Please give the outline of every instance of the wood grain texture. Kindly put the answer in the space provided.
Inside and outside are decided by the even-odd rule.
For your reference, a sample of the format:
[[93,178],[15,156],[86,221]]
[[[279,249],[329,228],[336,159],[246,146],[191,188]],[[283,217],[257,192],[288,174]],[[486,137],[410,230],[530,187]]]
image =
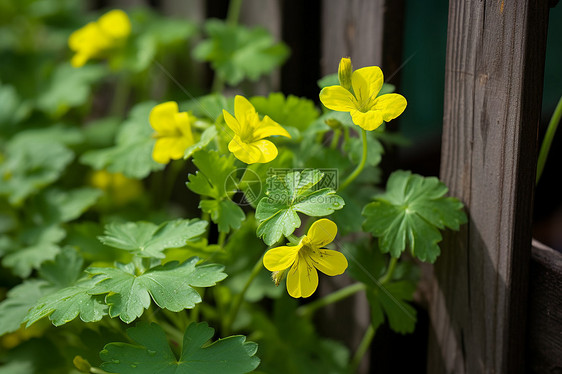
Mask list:
[[548,0],[529,0],[514,2],[499,0],[452,0],[450,4],[448,32],[441,178],[449,186],[451,195],[458,197],[466,204],[470,221],[457,233],[450,233],[445,237],[442,254],[435,265],[435,277],[431,289],[430,316],[431,322],[428,359],[428,373],[519,373],[524,371],[524,346],[528,270],[531,242],[531,218],[536,164],[538,124],[541,104],[548,8]]
[[527,351],[527,372],[534,373],[541,373],[558,374],[562,372],[562,314],[562,254],[538,242],[533,241],[531,264],[529,282],[529,299]]
[[323,0],[322,7],[322,47],[321,70],[324,74],[337,72],[340,59],[347,56],[351,57],[353,64],[356,68],[373,65],[381,66],[383,59],[383,38],[384,0],[350,0],[346,1],[334,0]]

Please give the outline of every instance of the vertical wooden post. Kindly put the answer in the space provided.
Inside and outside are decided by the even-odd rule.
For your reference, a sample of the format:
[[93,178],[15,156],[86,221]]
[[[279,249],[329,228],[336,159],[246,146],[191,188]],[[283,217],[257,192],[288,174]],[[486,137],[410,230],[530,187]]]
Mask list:
[[446,236],[442,253],[435,266],[430,305],[431,322],[428,363],[428,373],[524,373],[525,326],[528,272],[531,243],[531,220],[536,164],[538,124],[541,106],[548,7],[548,0],[452,0],[450,4],[448,32],[441,178],[449,186],[451,195],[461,198],[468,209],[469,223],[459,232]]

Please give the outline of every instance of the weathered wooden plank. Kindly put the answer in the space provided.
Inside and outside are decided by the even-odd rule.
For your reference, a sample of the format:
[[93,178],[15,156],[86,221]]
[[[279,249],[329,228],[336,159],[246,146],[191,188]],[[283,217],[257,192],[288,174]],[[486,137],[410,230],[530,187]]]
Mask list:
[[536,373],[562,373],[562,314],[562,254],[536,241],[533,241],[532,254],[529,283],[529,298],[527,353],[527,372]]
[[381,66],[383,61],[383,37],[384,15],[384,0],[351,0],[347,1],[333,0],[324,0],[322,4],[322,48],[321,69],[324,74],[335,72],[341,58],[347,56],[351,57],[354,66],[359,67],[374,65]]
[[519,373],[524,371],[524,343],[528,268],[531,243],[531,215],[536,164],[538,124],[541,104],[548,5],[547,0],[509,2],[501,0],[451,0],[449,10],[443,140],[441,177],[449,187],[451,195],[461,198],[467,206],[470,221],[458,232],[446,236],[443,253],[436,263],[430,308],[431,323],[428,362],[428,373]]

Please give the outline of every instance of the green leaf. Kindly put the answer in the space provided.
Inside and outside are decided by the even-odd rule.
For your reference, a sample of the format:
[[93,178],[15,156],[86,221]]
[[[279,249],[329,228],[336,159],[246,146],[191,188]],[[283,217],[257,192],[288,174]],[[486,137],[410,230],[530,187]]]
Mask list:
[[129,337],[138,344],[118,343],[110,343],[100,352],[100,356],[104,362],[101,367],[104,371],[123,374],[133,373],[184,374],[198,373],[205,374],[218,373],[239,374],[251,372],[259,365],[260,359],[254,356],[258,348],[256,343],[246,341],[245,336],[231,336],[206,345],[205,344],[212,338],[214,331],[206,322],[190,324],[184,333],[181,355],[178,361],[167,341],[165,333],[160,326],[154,323],[150,324],[141,324],[126,331]]
[[61,250],[57,243],[64,238],[65,234],[64,230],[58,226],[40,227],[35,239],[30,243],[20,248],[13,249],[6,254],[2,261],[3,265],[12,269],[15,274],[23,278],[27,278],[33,269],[38,269],[43,262],[54,259]]
[[57,180],[74,157],[73,152],[61,143],[47,137],[26,136],[24,132],[11,140],[6,147],[5,160],[0,162],[0,195],[8,196],[8,201],[13,205],[20,205],[27,197]]
[[48,288],[48,283],[43,280],[34,279],[25,281],[21,284],[16,286],[9,291],[5,300],[0,303],[0,336],[17,330],[23,322],[23,320],[29,309],[37,302],[39,298],[45,294],[45,288]]
[[193,157],[193,162],[199,170],[194,175],[190,174],[188,178],[187,187],[194,192],[200,195],[207,196],[216,199],[228,197],[226,193],[234,190],[236,183],[236,169],[234,165],[234,158],[227,156],[220,156],[218,152],[202,150],[196,153]]
[[101,320],[107,313],[107,307],[103,302],[103,297],[99,296],[94,296],[88,293],[101,279],[97,277],[79,280],[73,285],[59,290],[46,296],[41,298],[33,308],[29,311],[24,320],[29,326],[42,318],[49,316],[49,318],[56,327],[74,320],[78,315],[83,322],[95,322]]
[[82,268],[84,261],[82,257],[72,247],[66,246],[62,250],[53,261],[44,262],[39,270],[40,277],[48,281],[52,285],[59,288],[62,288],[70,285],[77,281],[82,274]]
[[329,188],[316,189],[315,187],[322,181],[324,174],[318,170],[307,169],[301,172],[289,172],[285,175],[275,175],[267,179],[268,188],[266,194],[268,195],[259,202],[256,211],[256,218],[259,222],[256,234],[263,239],[266,244],[271,245],[277,242],[283,236],[289,236],[300,226],[301,222],[297,212],[316,217],[328,215],[342,208],[345,204],[344,200]]
[[165,222],[158,226],[149,222],[109,223],[105,228],[104,235],[98,238],[104,244],[112,247],[126,250],[131,252],[140,257],[159,258],[164,258],[163,250],[170,248],[177,248],[185,246],[186,242],[197,238],[206,231],[207,222],[195,219],[193,220],[178,220]]
[[15,125],[29,115],[31,106],[21,100],[15,88],[9,85],[5,85],[0,82],[0,128],[6,127],[9,125]]
[[53,224],[71,221],[77,218],[96,202],[103,192],[93,188],[84,187],[68,191],[52,188],[37,196],[32,202],[30,209],[31,214],[34,215],[34,220],[36,224],[40,221],[44,224]]
[[152,151],[155,141],[152,137],[153,131],[149,123],[149,113],[156,104],[153,102],[143,102],[135,106],[131,111],[128,119],[122,126],[117,135],[115,146],[103,149],[89,151],[83,154],[79,161],[92,167],[97,170],[105,169],[112,173],[121,173],[127,177],[139,179],[146,177],[150,172],[163,169],[165,165],[155,162],[152,158]]
[[255,81],[262,75],[270,73],[286,59],[289,53],[287,47],[282,43],[275,43],[271,34],[264,28],[250,28],[234,25],[230,25],[223,21],[212,18],[205,23],[205,29],[209,37],[198,45],[193,52],[195,58],[201,61],[209,61],[212,67],[221,78],[231,85],[235,85],[239,83],[245,78]]
[[460,225],[466,222],[467,218],[463,210],[463,204],[457,199],[444,196],[449,189],[435,177],[424,177],[404,171],[397,171],[392,174],[388,180],[386,193],[379,195],[374,202],[366,205],[362,213],[365,218],[363,228],[379,238],[379,246],[383,253],[390,252],[393,257],[399,257],[406,247],[410,248],[412,255],[423,261],[434,262],[440,253],[438,244],[443,238],[438,230],[446,228],[458,230]]
[[187,186],[190,190],[200,195],[209,197],[212,199],[201,200],[199,206],[203,211],[210,214],[213,221],[219,225],[219,232],[229,232],[231,228],[238,229],[245,216],[243,210],[228,198],[238,190],[237,170],[234,165],[234,161],[233,157],[227,156],[219,156],[218,152],[202,150],[196,153],[193,158],[193,162],[199,169],[195,175],[189,174]]
[[260,368],[264,373],[273,374],[284,374],[288,373],[295,374],[320,373],[341,374],[348,373],[349,352],[345,345],[335,341],[322,338],[318,335],[315,326],[310,319],[296,317],[296,309],[298,301],[289,297],[285,291],[285,295],[273,301],[273,313],[256,312],[252,313],[251,327],[254,332],[260,336],[260,353],[262,362]]
[[102,302],[102,298],[89,295],[87,291],[95,285],[96,281],[89,279],[78,280],[82,273],[83,259],[72,247],[66,246],[54,261],[46,262],[40,268],[39,275],[48,282],[48,287],[43,287],[41,298],[36,299],[28,313],[23,315],[28,326],[47,315],[56,327],[72,320],[78,316],[85,322],[97,321],[107,314],[107,308]]
[[258,96],[251,98],[251,102],[255,107],[258,112],[262,115],[267,115],[272,119],[285,127],[294,127],[300,130],[305,130],[314,121],[318,118],[319,113],[314,104],[314,102],[305,98],[301,98],[291,95],[286,97],[281,93],[271,93],[267,98]]
[[129,323],[141,316],[144,310],[149,307],[151,297],[158,306],[175,312],[188,308],[192,308],[201,301],[201,296],[193,287],[209,287],[224,279],[227,275],[222,272],[224,266],[212,264],[197,266],[198,258],[193,258],[183,263],[171,262],[152,268],[140,275],[136,275],[134,264],[119,265],[115,268],[99,268],[93,267],[86,270],[93,275],[101,275],[103,278],[89,294],[108,294],[105,299],[106,303],[109,307],[109,314],[112,318],[118,316],[125,322]]
[[103,65],[88,65],[84,66],[79,69],[72,67],[69,63],[65,63],[58,66],[53,75],[50,87],[39,96],[37,104],[40,109],[54,117],[60,117],[66,113],[70,108],[82,105],[88,100],[91,89],[91,85],[97,81],[107,73]]
[[243,220],[246,218],[243,210],[238,205],[232,201],[227,199],[222,200],[201,200],[199,206],[203,212],[209,213],[212,219],[218,226],[219,232],[229,233],[231,229],[239,229]]
[[[366,164],[372,166],[377,166],[380,162],[384,153],[384,149],[382,145],[378,139],[374,136],[373,132],[367,132],[367,157]],[[344,144],[344,150],[348,153],[349,157],[353,164],[359,164],[362,157],[362,150],[363,146],[361,137],[352,137]]]
[[215,138],[217,134],[217,130],[215,126],[211,126],[204,131],[201,135],[199,141],[192,145],[187,148],[184,154],[184,159],[191,157],[194,153],[204,148]]
[[399,333],[404,334],[413,332],[416,324],[416,310],[409,304],[405,301],[411,301],[416,287],[414,283],[405,280],[387,284],[382,287],[368,288],[367,293],[367,298],[371,308],[371,316],[372,324],[375,330],[383,323],[386,317],[392,330]]

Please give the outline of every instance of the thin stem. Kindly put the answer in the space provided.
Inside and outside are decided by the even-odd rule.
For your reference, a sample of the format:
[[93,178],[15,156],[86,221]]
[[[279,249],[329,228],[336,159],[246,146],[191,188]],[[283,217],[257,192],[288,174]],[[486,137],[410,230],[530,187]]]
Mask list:
[[179,344],[181,344],[183,340],[183,333],[181,332],[176,328],[164,321],[159,321],[158,323],[161,328],[172,338]]
[[387,271],[379,280],[380,284],[383,285],[387,283],[391,280],[392,276],[398,261],[398,258],[391,257],[391,259],[389,263]]
[[164,195],[163,202],[165,203],[171,198],[174,186],[178,177],[180,173],[183,169],[185,161],[181,159],[179,160],[175,160],[171,162],[166,171],[165,193]]
[[90,369],[90,373],[95,374],[109,374],[111,373],[107,372],[100,368],[96,367],[91,367]]
[[226,232],[219,232],[218,241],[218,243],[217,244],[222,248],[224,245],[226,237]]
[[370,324],[362,339],[352,360],[350,364],[350,373],[356,373],[358,368],[360,364],[372,341],[375,334],[375,330],[372,324]]
[[[313,315],[315,311],[326,306],[344,299],[362,290],[366,289],[366,284],[358,282],[327,295],[308,304],[302,306],[297,309],[297,315],[304,317],[309,317]],[[382,286],[391,280],[398,261],[398,259],[391,257],[387,271],[378,281],[379,286]]]
[[297,309],[297,315],[304,317],[311,317],[315,311],[323,307],[339,301],[344,299],[366,288],[366,285],[358,282],[343,288],[327,295],[308,304],[301,306]]
[[121,118],[125,116],[129,96],[130,92],[130,81],[128,76],[122,76],[121,79],[118,79],[114,90],[114,94],[110,109],[110,115],[115,116],[121,117]]
[[367,142],[367,135],[366,130],[361,129],[363,149],[362,150],[362,157],[360,162],[357,166],[355,170],[348,176],[340,186],[339,191],[343,190],[360,174],[364,167],[366,163],[368,151]]
[[[241,8],[243,0],[230,0],[226,21],[229,26],[235,27],[238,23]],[[224,78],[219,75],[217,71],[215,71],[214,79],[212,86],[212,91],[215,93],[221,93],[224,88]]]
[[333,133],[331,141],[330,148],[334,150],[338,147],[341,133],[342,132],[341,129],[338,128],[333,131]]
[[230,312],[223,321],[223,336],[227,336],[230,332],[232,324],[236,318],[241,305],[245,294],[253,281],[258,275],[262,268],[262,260],[263,256],[261,256],[256,263],[241,292],[235,296],[231,307]]
[[556,132],[559,123],[562,116],[562,96],[558,103],[552,116],[548,126],[547,131],[543,140],[540,151],[537,165],[536,184],[538,184],[544,168],[546,162],[553,138]]
[[239,16],[243,0],[231,0],[229,4],[229,6],[227,16],[227,21],[228,25],[232,26],[236,26],[238,23]]

